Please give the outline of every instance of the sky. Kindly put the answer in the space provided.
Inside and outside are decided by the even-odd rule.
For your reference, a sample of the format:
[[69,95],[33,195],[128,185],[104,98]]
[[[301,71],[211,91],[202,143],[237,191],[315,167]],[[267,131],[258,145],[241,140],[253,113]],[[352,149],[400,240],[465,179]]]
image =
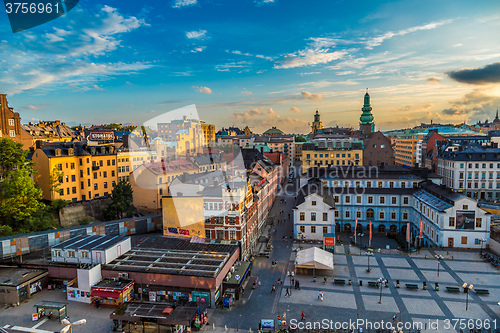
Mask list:
[[166,112],[194,104],[201,119],[220,127],[248,125],[254,132],[262,132],[274,125],[287,133],[309,133],[315,110],[319,110],[324,126],[358,126],[365,90],[369,91],[377,130],[384,130],[412,127],[423,122],[459,123],[492,120],[500,103],[500,1],[488,0],[393,1],[335,0],[196,0],[110,1],[80,0],[77,6],[65,15],[32,29],[12,33],[6,13],[0,12],[0,93],[6,93],[11,108],[20,113],[23,122],[58,119],[70,125],[110,123],[139,124]]

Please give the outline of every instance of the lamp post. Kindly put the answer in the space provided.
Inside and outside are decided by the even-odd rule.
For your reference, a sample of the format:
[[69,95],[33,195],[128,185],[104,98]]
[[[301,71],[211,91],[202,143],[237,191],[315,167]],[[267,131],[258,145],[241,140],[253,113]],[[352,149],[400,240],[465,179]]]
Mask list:
[[481,245],[480,256],[482,256],[483,244],[484,243],[486,242],[486,239],[482,238],[480,240]]
[[82,319],[72,323],[67,319],[63,319],[61,322],[61,323],[66,326],[59,332],[62,333],[68,333],[66,332],[72,333],[72,327],[75,326],[80,326],[86,324],[86,319]]
[[382,285],[387,282],[387,280],[383,278],[379,278],[378,280],[380,291],[380,295],[379,302],[377,303],[382,304],[381,302],[382,296]]
[[439,276],[440,270],[440,263],[442,259],[443,261],[444,257],[441,255],[437,255],[436,253],[435,257],[437,260],[437,276]]
[[473,286],[474,285],[465,283],[461,286],[464,288],[464,292],[467,294],[466,299],[466,312],[468,309],[468,299],[469,291],[472,290]]

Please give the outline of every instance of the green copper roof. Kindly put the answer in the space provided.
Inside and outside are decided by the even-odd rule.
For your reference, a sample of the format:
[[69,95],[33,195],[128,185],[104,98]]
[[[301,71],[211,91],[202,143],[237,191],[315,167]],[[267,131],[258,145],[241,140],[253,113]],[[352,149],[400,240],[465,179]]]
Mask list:
[[372,124],[374,119],[372,112],[371,114],[372,109],[370,105],[370,97],[367,91],[364,97],[364,105],[362,109],[362,114],[360,118],[361,125],[362,124]]

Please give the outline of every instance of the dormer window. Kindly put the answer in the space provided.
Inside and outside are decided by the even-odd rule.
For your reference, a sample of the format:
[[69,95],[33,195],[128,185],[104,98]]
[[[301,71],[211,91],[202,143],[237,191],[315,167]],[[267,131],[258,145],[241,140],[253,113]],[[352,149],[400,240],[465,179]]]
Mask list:
[[106,148],[105,147],[101,147],[101,154],[106,154]]
[[69,148],[68,151],[68,156],[74,156],[74,149],[73,148]]
[[55,149],[55,156],[61,156],[61,149],[57,148],[59,149]]

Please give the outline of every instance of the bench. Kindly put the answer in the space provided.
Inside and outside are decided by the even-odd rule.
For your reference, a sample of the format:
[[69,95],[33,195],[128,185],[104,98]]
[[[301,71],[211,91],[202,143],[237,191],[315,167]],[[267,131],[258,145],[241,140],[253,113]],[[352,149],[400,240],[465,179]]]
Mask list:
[[449,292],[456,292],[454,293],[460,292],[460,288],[458,287],[451,287],[447,286],[446,289]]
[[378,283],[373,281],[368,281],[368,285],[371,287],[379,288],[378,287]]
[[474,289],[475,293],[479,295],[487,295],[491,294],[489,292],[489,290],[485,289]]
[[345,279],[334,279],[334,284],[345,285],[346,283]]
[[414,290],[418,290],[419,288],[417,284],[405,284],[406,288],[409,289]]

